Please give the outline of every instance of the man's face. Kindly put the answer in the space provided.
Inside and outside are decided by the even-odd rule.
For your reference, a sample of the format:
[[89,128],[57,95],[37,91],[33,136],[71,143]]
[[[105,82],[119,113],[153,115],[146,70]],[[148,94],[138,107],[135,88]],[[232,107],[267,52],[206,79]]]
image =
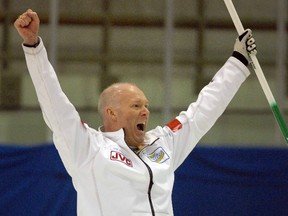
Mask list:
[[150,113],[148,109],[148,101],[144,94],[141,90],[134,86],[131,86],[125,90],[121,90],[120,94],[119,101],[120,106],[118,106],[115,112],[117,116],[119,126],[124,129],[126,143],[130,146],[134,146],[136,147],[143,144],[146,130]]

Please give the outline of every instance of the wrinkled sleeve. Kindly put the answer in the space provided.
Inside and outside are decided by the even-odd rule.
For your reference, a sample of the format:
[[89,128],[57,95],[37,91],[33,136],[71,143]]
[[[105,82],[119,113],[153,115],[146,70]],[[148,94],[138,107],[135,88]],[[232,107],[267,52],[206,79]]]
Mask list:
[[170,135],[171,143],[173,143],[174,165],[175,169],[182,163],[202,137],[206,134],[216,121],[222,114],[242,84],[249,75],[250,73],[246,66],[243,65],[240,61],[233,57],[230,57],[220,70],[215,75],[210,83],[202,89],[196,101],[190,104],[187,110],[180,113],[172,122],[168,123],[164,130],[167,130]]
[[46,123],[53,133],[53,140],[65,166],[70,175],[71,175],[75,166],[79,166],[84,160],[88,160],[90,150],[92,148],[89,144],[89,133],[86,125],[82,123],[79,114],[63,92],[61,88],[55,72],[48,59],[46,50],[42,41],[40,43],[36,48],[30,48],[23,46],[23,48],[25,55],[27,66],[34,85],[39,103]]

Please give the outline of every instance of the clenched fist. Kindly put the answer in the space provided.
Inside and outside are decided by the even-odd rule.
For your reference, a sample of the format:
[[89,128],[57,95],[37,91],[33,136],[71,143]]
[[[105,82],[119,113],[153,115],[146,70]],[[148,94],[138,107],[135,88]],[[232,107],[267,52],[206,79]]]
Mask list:
[[32,46],[38,43],[39,41],[38,34],[40,21],[38,16],[36,12],[35,12],[30,9],[28,9],[28,10],[19,16],[14,23],[14,25],[20,36],[23,38],[24,42],[25,45],[29,45]]

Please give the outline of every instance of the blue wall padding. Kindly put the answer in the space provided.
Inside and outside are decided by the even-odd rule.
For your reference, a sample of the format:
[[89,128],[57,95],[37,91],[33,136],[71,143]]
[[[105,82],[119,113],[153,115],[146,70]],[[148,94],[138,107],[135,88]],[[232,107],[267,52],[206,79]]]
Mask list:
[[[176,173],[173,199],[175,216],[275,216],[288,216],[288,149],[280,148],[226,148],[196,147]],[[0,148],[0,216],[7,216],[67,216],[76,215],[76,193],[72,185],[71,179],[64,167],[54,146],[50,144],[45,144],[34,147],[28,147],[10,146],[2,144]]]

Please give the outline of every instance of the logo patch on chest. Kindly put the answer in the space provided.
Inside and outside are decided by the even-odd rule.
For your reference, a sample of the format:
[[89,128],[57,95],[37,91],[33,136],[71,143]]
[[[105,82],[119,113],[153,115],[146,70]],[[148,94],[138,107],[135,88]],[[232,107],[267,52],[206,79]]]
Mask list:
[[147,157],[147,158],[153,162],[159,163],[163,163],[164,162],[170,158],[169,156],[162,147],[159,147],[151,153],[144,153]]
[[133,167],[132,161],[120,152],[116,151],[111,151],[110,154],[110,160],[122,162],[123,163],[130,167]]

